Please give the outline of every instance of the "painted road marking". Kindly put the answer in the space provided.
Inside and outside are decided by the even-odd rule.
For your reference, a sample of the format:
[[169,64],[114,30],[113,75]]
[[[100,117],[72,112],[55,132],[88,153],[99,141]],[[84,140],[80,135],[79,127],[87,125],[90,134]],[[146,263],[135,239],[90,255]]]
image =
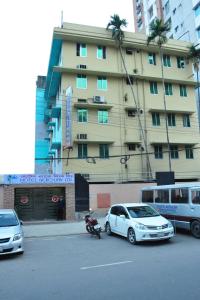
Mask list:
[[107,264],[97,265],[85,267],[82,267],[79,269],[84,270],[95,268],[106,267],[110,266],[124,264],[131,263],[134,261],[122,261],[120,262],[113,263]]

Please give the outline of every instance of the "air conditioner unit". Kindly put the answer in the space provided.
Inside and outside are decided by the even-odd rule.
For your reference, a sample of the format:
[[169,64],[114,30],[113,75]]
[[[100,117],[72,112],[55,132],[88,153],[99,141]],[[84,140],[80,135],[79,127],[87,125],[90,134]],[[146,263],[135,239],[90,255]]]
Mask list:
[[87,138],[87,134],[77,134],[77,139],[80,140],[86,140]]
[[87,69],[87,66],[82,64],[80,64],[76,66],[78,69]]
[[129,110],[128,111],[128,116],[131,117],[135,117],[137,113],[137,109],[131,109]]
[[131,48],[126,48],[126,54],[132,55],[131,54],[133,53],[133,49]]
[[105,102],[105,98],[102,96],[94,96],[93,98],[93,102],[96,103],[104,103]]

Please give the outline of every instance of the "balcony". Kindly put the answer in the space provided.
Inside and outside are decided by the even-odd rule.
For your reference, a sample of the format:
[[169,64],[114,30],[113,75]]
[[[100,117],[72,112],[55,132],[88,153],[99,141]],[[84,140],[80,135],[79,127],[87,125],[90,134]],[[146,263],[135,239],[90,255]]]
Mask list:
[[53,107],[51,113],[51,117],[53,118],[57,118],[58,119],[60,117],[61,113],[61,107]]
[[61,142],[57,142],[53,141],[51,145],[51,149],[54,150],[59,150],[61,147]]
[[51,117],[51,109],[45,109],[44,116],[44,122],[47,123],[48,123]]

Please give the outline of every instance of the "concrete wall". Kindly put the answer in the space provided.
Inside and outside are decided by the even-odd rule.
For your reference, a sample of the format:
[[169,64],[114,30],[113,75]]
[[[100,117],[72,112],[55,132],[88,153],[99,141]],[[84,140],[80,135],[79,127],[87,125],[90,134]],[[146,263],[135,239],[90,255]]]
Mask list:
[[3,208],[3,200],[4,194],[4,190],[3,186],[0,186],[0,209]]
[[140,200],[140,194],[141,188],[142,188],[149,185],[155,185],[155,183],[131,183],[129,184],[90,184],[89,188],[90,198],[90,207],[91,209],[97,211],[95,210],[105,211],[109,209],[107,208],[98,208],[98,196],[100,196],[103,194],[109,194],[106,196],[110,197],[110,205],[112,205],[116,203],[139,202]]

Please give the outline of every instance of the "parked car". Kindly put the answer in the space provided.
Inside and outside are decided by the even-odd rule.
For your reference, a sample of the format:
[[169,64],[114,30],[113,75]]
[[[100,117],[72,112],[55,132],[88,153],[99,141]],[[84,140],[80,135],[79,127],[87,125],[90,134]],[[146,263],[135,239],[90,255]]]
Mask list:
[[22,254],[24,251],[24,236],[22,227],[22,223],[19,219],[16,213],[13,209],[0,209],[0,255],[17,253]]
[[173,226],[170,221],[161,216],[157,211],[150,206],[146,204],[140,203],[126,203],[124,204],[118,204],[114,205],[110,208],[106,217],[105,224],[105,229],[108,235],[110,235],[113,233],[126,237],[131,244],[136,244],[137,242],[151,240],[168,240],[174,236],[174,230]]

